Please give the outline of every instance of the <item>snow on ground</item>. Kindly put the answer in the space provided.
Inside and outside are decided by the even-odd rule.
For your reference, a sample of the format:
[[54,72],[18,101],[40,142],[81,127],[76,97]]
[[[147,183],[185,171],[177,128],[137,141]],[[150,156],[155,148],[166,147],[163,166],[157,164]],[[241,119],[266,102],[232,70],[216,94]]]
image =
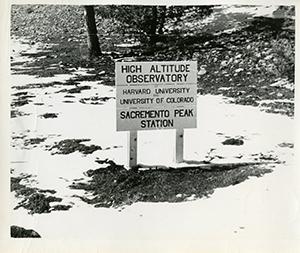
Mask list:
[[[24,208],[12,211],[11,223],[36,230],[44,238],[80,238],[108,240],[179,240],[186,239],[198,241],[220,240],[225,238],[234,242],[253,239],[268,240],[275,244],[277,240],[291,240],[299,238],[299,232],[296,227],[298,217],[299,204],[293,190],[294,185],[293,149],[278,145],[284,143],[293,143],[294,138],[293,119],[286,116],[262,112],[257,108],[232,104],[229,100],[219,96],[198,96],[197,115],[197,129],[185,129],[184,158],[188,161],[203,161],[211,150],[216,158],[213,162],[251,162],[262,154],[276,157],[283,163],[273,165],[274,172],[267,174],[260,178],[251,178],[240,184],[216,190],[210,197],[179,203],[136,203],[122,210],[110,208],[94,208],[72,195],[84,192],[68,188],[72,181],[79,178],[87,179],[83,173],[89,169],[95,169],[98,165],[94,162],[96,158],[113,160],[118,164],[127,164],[128,132],[116,132],[116,120],[115,99],[110,99],[101,105],[85,104],[78,102],[82,98],[88,98],[97,94],[102,97],[115,97],[115,89],[95,82],[81,82],[79,86],[90,85],[91,90],[83,90],[72,98],[64,98],[65,94],[56,92],[67,87],[61,85],[45,88],[34,88],[25,90],[35,95],[32,102],[17,109],[30,115],[11,118],[12,136],[47,137],[46,141],[37,147],[29,149],[21,149],[17,139],[12,141],[15,145],[11,150],[11,159],[12,175],[17,176],[23,173],[33,175],[33,181],[27,182],[31,186],[36,186],[42,189],[55,189],[65,204],[72,203],[73,207],[67,211],[55,211],[50,213],[29,215]],[[162,130],[160,131],[139,131],[138,136],[138,163],[174,166],[175,138],[175,130]],[[102,150],[86,155],[77,152],[66,155],[51,155],[51,151],[46,150],[47,145],[52,145],[60,140],[73,138],[80,139],[86,138],[91,139],[88,143],[101,146]],[[20,86],[25,84],[67,80],[73,75],[57,76],[47,79],[13,74],[11,81],[12,86]],[[240,137],[245,141],[243,146],[222,145],[222,141],[230,137]],[[44,119],[39,116],[49,112],[58,114],[57,118]],[[12,192],[12,209],[18,201]],[[73,103],[65,103],[64,100],[71,100]],[[36,101],[44,104],[34,105]]]
[[74,207],[67,212],[55,212],[48,214],[29,215],[23,210],[13,212],[13,223],[21,226],[33,228],[46,238],[75,239],[79,238],[109,240],[165,240],[169,239],[176,240],[186,239],[195,240],[211,240],[225,238],[229,240],[250,239],[270,240],[276,245],[276,240],[285,239],[291,240],[298,238],[299,234],[296,226],[298,217],[299,204],[290,183],[292,180],[290,170],[277,168],[275,172],[258,179],[253,178],[241,184],[217,190],[211,198],[175,204],[163,203],[137,203],[127,207],[121,212],[115,209],[99,208],[93,208],[82,202],[80,207]]
[[229,5],[224,8],[224,12],[225,14],[238,13],[246,13],[253,16],[257,16],[274,17],[273,12],[277,10],[279,6],[275,5],[255,5],[251,6],[235,5]]
[[212,14],[204,18],[197,21],[189,17],[192,14],[189,12],[187,13],[184,22],[176,25],[172,23],[166,25],[166,29],[171,30],[182,29],[182,27],[187,28],[187,31],[200,30],[205,31],[209,30],[215,35],[219,35],[222,33],[231,33],[241,29],[241,28],[245,26],[245,21],[251,18],[256,17],[273,17],[282,18],[283,13],[275,13],[279,6],[275,5],[222,5],[218,6],[215,6]]

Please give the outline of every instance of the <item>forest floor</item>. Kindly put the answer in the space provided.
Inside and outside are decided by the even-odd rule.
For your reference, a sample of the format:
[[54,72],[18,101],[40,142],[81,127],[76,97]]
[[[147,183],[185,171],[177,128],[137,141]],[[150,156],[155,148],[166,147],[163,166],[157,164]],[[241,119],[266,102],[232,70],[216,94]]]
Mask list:
[[[11,184],[13,211],[13,224],[27,228],[33,228],[43,237],[67,236],[74,237],[94,234],[109,238],[121,236],[125,228],[138,219],[139,226],[147,226],[150,231],[143,231],[139,236],[149,238],[150,232],[156,231],[159,217],[166,216],[165,225],[171,226],[172,221],[182,219],[179,210],[171,214],[171,206],[190,214],[192,218],[183,227],[177,226],[193,238],[196,231],[213,218],[216,222],[213,228],[219,230],[221,236],[227,233],[253,235],[268,207],[257,208],[257,203],[264,200],[273,208],[277,208],[279,203],[275,201],[278,185],[287,185],[293,167],[294,63],[294,20],[285,16],[274,18],[274,7],[235,7],[221,6],[215,7],[213,14],[204,20],[189,20],[187,14],[179,24],[168,23],[168,29],[180,30],[162,37],[155,45],[147,46],[139,43],[127,34],[121,36],[109,22],[102,22],[99,31],[104,56],[92,60],[88,59],[81,7],[33,6],[15,6],[12,11],[11,70],[11,121],[12,127]],[[185,161],[179,164],[174,162],[174,130],[144,131],[138,133],[138,163],[142,165],[134,170],[127,170],[127,133],[116,131],[115,107],[114,62],[123,60],[127,61],[154,60],[198,60],[197,128],[185,130]],[[209,206],[215,208],[216,214],[225,200],[228,207],[233,206],[230,213],[211,218]],[[254,192],[248,203],[249,209],[242,214],[238,214],[249,191]],[[271,219],[291,211],[288,204],[286,210],[276,211]],[[110,225],[115,219],[126,227],[120,229]],[[288,225],[280,220],[282,229],[275,237],[287,231]],[[140,233],[134,229],[127,236],[132,238]],[[50,225],[47,217],[51,217],[56,229]],[[82,215],[86,216],[84,225],[79,219]],[[164,229],[159,232],[164,237],[168,232]],[[62,17],[62,21],[55,18],[54,12]],[[77,230],[73,227],[82,227],[82,232]],[[282,194],[290,194],[287,188]],[[214,231],[210,228],[207,237]],[[272,220],[266,219],[265,226]],[[155,213],[161,212],[158,218]],[[220,218],[226,216],[225,221]]]

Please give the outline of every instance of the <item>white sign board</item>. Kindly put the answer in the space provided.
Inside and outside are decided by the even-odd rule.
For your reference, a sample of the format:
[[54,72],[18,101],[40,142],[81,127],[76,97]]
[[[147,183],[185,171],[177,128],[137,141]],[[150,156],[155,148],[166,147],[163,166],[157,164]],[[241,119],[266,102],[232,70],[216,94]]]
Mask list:
[[197,80],[197,61],[167,61],[165,62],[116,62],[116,91],[117,131],[153,130],[156,129],[171,129],[196,128],[196,119]]

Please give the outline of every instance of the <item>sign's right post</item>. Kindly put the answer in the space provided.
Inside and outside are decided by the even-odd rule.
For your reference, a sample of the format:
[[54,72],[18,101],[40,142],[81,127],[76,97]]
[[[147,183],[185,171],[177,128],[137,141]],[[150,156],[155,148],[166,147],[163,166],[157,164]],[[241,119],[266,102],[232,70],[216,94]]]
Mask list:
[[176,154],[176,162],[178,163],[183,162],[184,159],[183,158],[184,139],[184,130],[182,129],[176,129],[176,149],[175,147],[176,151],[175,150]]

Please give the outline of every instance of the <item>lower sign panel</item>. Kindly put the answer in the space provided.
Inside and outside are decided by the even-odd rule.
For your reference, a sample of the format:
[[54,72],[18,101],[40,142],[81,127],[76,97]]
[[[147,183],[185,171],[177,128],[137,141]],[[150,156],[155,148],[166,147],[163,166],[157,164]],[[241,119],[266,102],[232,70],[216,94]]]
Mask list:
[[174,129],[193,128],[197,128],[196,121],[196,116],[197,112],[196,110],[196,106],[191,107],[179,108],[162,108],[140,109],[139,110],[133,109],[117,109],[117,131],[144,130],[167,129]]

